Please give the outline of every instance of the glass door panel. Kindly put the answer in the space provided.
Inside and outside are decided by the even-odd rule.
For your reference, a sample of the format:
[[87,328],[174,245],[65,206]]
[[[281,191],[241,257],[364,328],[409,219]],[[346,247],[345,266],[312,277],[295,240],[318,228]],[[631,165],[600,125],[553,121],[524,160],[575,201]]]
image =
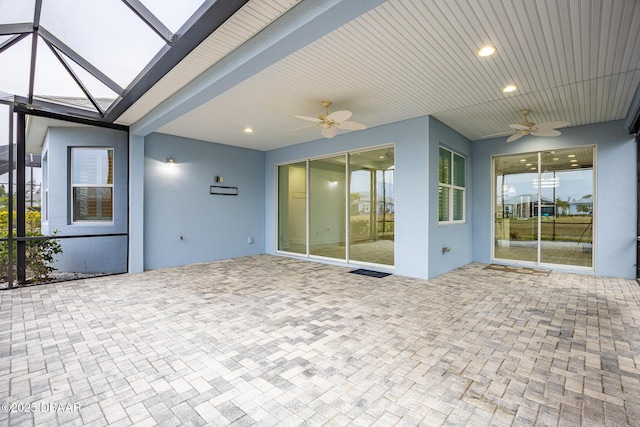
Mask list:
[[542,162],[541,166],[540,185],[542,197],[542,205],[540,210],[541,232],[541,263],[561,264],[592,267],[593,225],[593,147],[579,147],[570,149],[550,151],[541,153]]
[[533,185],[538,175],[538,154],[534,153],[498,157],[494,160],[495,176],[495,226],[494,257],[500,259],[526,261],[536,263],[538,259],[538,227],[537,214],[538,194],[537,185]]
[[313,255],[346,260],[346,154],[322,159],[309,161],[309,183],[310,188],[309,211],[309,253]]
[[307,254],[306,219],[307,215],[306,192],[306,162],[294,163],[296,164],[283,165],[278,167],[278,250],[302,254]]
[[394,148],[385,148],[384,149],[355,153],[349,156],[350,188],[349,230],[350,228],[349,255],[350,260],[394,266],[394,215],[395,201]]

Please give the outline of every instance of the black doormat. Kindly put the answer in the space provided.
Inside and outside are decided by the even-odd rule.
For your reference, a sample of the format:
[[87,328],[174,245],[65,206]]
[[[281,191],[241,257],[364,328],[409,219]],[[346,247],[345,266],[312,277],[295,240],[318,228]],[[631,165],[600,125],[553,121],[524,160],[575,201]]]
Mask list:
[[375,271],[363,269],[358,269],[350,271],[350,273],[357,274],[370,277],[379,278],[383,278],[391,275],[391,273],[388,273]]

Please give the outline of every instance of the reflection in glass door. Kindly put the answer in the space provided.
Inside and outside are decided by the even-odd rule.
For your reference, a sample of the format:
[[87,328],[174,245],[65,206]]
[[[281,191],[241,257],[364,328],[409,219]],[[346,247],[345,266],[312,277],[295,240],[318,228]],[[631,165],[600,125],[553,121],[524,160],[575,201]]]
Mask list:
[[299,163],[284,165],[278,167],[278,250],[302,254],[306,254],[306,168],[306,162],[299,162]]
[[346,259],[346,218],[345,214],[346,206],[346,173],[345,169],[346,155],[339,156],[309,161],[309,168],[310,195],[309,204],[309,254],[318,256],[334,258],[342,260]]
[[394,265],[394,239],[395,185],[394,151],[391,147],[384,149],[356,153],[349,155],[350,187],[350,208],[349,217],[350,235],[349,256],[351,260],[388,265]]
[[495,159],[496,192],[495,215],[495,258],[499,258],[533,262],[537,262],[538,252],[538,229],[537,218],[534,213],[538,200],[538,190],[531,184],[537,176],[538,162],[537,153],[525,155],[505,156]]
[[494,161],[495,179],[495,190],[494,259],[522,261],[534,264],[555,264],[592,267],[594,192],[593,146],[496,157]]
[[543,204],[540,215],[541,227],[541,249],[540,262],[544,263],[574,265],[588,267],[592,266],[594,196],[593,175],[593,147],[584,147],[575,149],[559,150],[541,153],[541,164],[540,185]]

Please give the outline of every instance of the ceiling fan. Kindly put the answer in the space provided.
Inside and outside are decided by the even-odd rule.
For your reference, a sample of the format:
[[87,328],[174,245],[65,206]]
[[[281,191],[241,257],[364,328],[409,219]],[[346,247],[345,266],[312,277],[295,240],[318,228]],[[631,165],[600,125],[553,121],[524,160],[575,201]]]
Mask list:
[[515,133],[508,138],[506,142],[512,142],[522,137],[530,134],[536,136],[549,137],[553,137],[561,135],[561,133],[555,129],[567,126],[571,123],[562,121],[548,122],[537,124],[528,120],[528,116],[531,110],[525,109],[520,111],[523,116],[523,122],[519,124],[511,124],[508,126],[515,130]]
[[331,104],[329,101],[323,101],[324,113],[315,118],[310,116],[294,115],[297,118],[308,121],[315,122],[315,124],[295,129],[292,131],[321,126],[321,133],[326,138],[333,138],[337,133],[337,129],[350,130],[362,130],[367,128],[367,125],[352,121],[346,121],[352,116],[352,112],[347,110],[340,110],[329,114],[328,109]]

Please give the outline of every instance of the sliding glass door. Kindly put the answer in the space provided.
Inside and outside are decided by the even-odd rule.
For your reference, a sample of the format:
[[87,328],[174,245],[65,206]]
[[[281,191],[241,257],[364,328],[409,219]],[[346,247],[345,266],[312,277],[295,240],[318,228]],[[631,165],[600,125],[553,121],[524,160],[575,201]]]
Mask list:
[[525,155],[503,156],[495,160],[496,201],[495,206],[495,258],[501,258],[522,261],[537,262],[538,254],[538,222],[534,212],[539,197],[538,190],[533,184],[537,178],[538,162],[537,153]]
[[349,219],[350,235],[349,256],[351,260],[388,265],[394,265],[394,253],[395,181],[394,152],[392,148],[356,153],[349,155],[350,191],[350,200]]
[[306,192],[306,162],[301,162],[297,163],[278,166],[278,250],[283,251],[301,254],[306,254],[307,250],[307,244],[306,221],[307,213]]
[[278,166],[277,202],[278,206],[278,251],[288,253],[332,259],[351,263],[379,265],[387,267],[394,265],[395,170],[394,161],[394,147],[388,146],[382,148],[342,154]]
[[498,260],[517,261],[534,264],[556,264],[583,267],[593,267],[593,261],[594,173],[594,148],[590,146],[494,157],[494,258]]
[[344,260],[346,259],[346,218],[345,214],[346,200],[346,155],[339,156],[309,161],[309,168],[310,196],[309,203],[309,253],[313,255]]
[[541,153],[541,171],[540,186],[543,203],[541,210],[541,229],[540,234],[541,246],[540,263],[562,264],[589,267],[593,265],[592,256],[593,246],[594,190],[593,147],[582,148],[552,151]]

